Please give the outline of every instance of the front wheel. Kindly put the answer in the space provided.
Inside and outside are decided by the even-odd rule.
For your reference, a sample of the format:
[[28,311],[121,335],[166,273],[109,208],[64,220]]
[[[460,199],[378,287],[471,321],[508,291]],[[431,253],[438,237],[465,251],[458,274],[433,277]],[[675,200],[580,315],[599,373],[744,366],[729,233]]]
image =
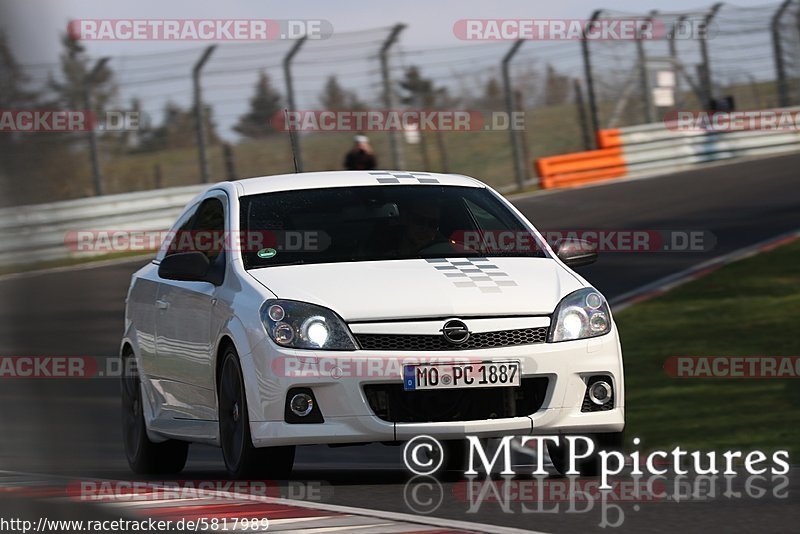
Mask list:
[[[593,453],[587,457],[576,461],[576,468],[581,476],[598,476],[600,472],[600,458],[598,452],[602,450],[621,450],[623,445],[623,431],[613,433],[602,433],[587,435],[594,443]],[[566,475],[569,468],[569,445],[566,440],[566,436],[561,436],[559,446],[549,441],[547,443],[548,452],[555,469],[562,475]],[[576,455],[583,455],[586,451],[585,442],[581,440],[576,442]]]
[[148,438],[144,418],[141,391],[141,383],[134,354],[128,346],[123,353],[122,398],[122,410],[123,436],[127,460],[132,471],[138,474],[172,474],[179,473],[185,465],[188,453],[188,443],[175,440],[169,440],[159,443],[153,442]]
[[250,478],[285,479],[290,476],[294,461],[295,446],[286,446],[259,448],[253,447],[241,368],[238,356],[233,347],[228,347],[225,352],[219,378],[219,423],[221,444],[226,468],[230,477],[236,479]]

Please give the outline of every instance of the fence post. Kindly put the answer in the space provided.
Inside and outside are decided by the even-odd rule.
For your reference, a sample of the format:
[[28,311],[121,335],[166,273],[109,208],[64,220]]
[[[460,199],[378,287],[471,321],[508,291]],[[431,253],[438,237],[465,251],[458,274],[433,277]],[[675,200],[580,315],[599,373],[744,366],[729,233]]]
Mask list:
[[581,129],[582,144],[585,150],[592,150],[592,145],[589,122],[586,112],[582,89],[579,78],[573,78],[573,84],[576,109],[578,113],[578,117]]
[[783,49],[780,36],[780,20],[793,0],[785,0],[780,6],[772,18],[771,25],[773,48],[778,94],[778,103],[779,107],[787,107],[789,104],[787,81],[785,67],[785,62],[783,56]]
[[[518,131],[521,146],[522,160],[525,170],[525,177],[530,177],[528,170],[532,167],[528,167],[529,162],[531,162],[530,153],[528,147],[527,130],[523,128],[522,130]],[[515,102],[515,106],[517,110],[525,111],[525,100],[521,91],[518,89],[514,91]]]
[[92,108],[92,99],[91,92],[97,76],[110,58],[105,57],[98,60],[90,72],[84,77],[83,84],[83,93],[85,111],[93,118],[86,122],[89,127],[88,135],[93,184],[96,196],[104,195],[97,143],[97,135],[98,119],[94,116]]
[[[640,86],[642,93],[642,100],[644,107],[644,116],[646,124],[655,122],[654,114],[651,90],[647,65],[647,59],[642,36],[641,27],[636,39],[636,45],[637,57],[639,65],[640,82]],[[652,24],[653,18],[648,18],[647,20]]]
[[[404,24],[397,24],[392,29],[387,38],[382,45],[379,54],[381,66],[381,72],[383,87],[383,97],[385,110],[390,111],[394,106],[394,93],[392,89],[388,63],[388,53],[393,44],[395,44],[401,31],[406,27]],[[405,166],[402,150],[397,135],[397,131],[391,130],[389,133],[390,146],[394,168],[401,171]]]
[[676,33],[681,29],[682,25],[687,19],[687,15],[681,15],[676,21],[669,36],[669,49],[672,65],[680,76],[676,76],[676,84],[675,91],[676,95],[681,97],[682,102],[682,90],[680,82],[681,75],[689,85],[702,105],[703,96],[702,91],[693,81],[679,59],[676,42]]
[[[587,38],[587,33],[589,26],[594,25],[604,10],[600,9],[593,12],[591,18],[583,32],[583,38],[581,42],[585,76],[589,103],[589,107],[592,130],[595,135],[600,127],[599,115],[595,90],[593,79],[593,74],[591,62],[590,48],[589,46],[590,42]],[[594,140],[591,145],[594,146]]]
[[[302,46],[307,39],[307,35],[297,40],[283,59],[283,69],[287,94],[287,101],[289,109],[293,112],[297,111],[296,108],[293,82],[291,72],[291,62]],[[303,160],[299,136],[296,132],[290,139],[292,143],[292,148],[296,164],[296,172],[303,172]]]
[[445,140],[441,131],[437,129],[434,133],[436,140],[439,153],[440,157],[441,167],[442,173],[449,173],[450,171],[449,157]]
[[674,89],[676,98],[676,103],[683,101],[682,94],[682,90],[680,80],[680,75],[683,70],[679,60],[676,41],[676,33],[681,30],[682,25],[686,19],[686,15],[680,15],[673,25],[672,29],[668,37],[668,44],[670,57],[673,68],[676,72]]
[[502,74],[504,87],[506,108],[510,125],[509,132],[511,137],[512,153],[516,182],[518,189],[522,190],[527,180],[526,165],[521,161],[522,153],[519,136],[513,125],[512,117],[516,109],[510,75],[510,63],[516,53],[524,42],[524,40],[517,40],[503,57],[502,62]]
[[206,144],[205,111],[202,99],[202,89],[200,83],[200,76],[201,70],[208,60],[210,56],[216,48],[216,45],[209,45],[205,50],[193,67],[192,72],[194,99],[194,107],[196,126],[196,132],[198,148],[199,165],[202,183],[209,183],[210,179],[210,173],[208,160],[206,150]]
[[709,26],[719,10],[724,4],[720,2],[714,4],[704,19],[701,30],[700,41],[700,49],[702,61],[701,72],[701,88],[702,86],[704,104],[710,109],[713,96],[713,82],[710,67],[710,62],[707,39],[708,37]]
[[224,143],[222,149],[223,147],[223,152],[224,164],[226,175],[226,179],[229,181],[234,181],[238,179],[238,176],[235,167],[235,159],[233,151],[233,147],[228,143]]
[[160,163],[155,163],[153,169],[154,185],[154,189],[161,189],[163,186],[163,177],[161,165]]

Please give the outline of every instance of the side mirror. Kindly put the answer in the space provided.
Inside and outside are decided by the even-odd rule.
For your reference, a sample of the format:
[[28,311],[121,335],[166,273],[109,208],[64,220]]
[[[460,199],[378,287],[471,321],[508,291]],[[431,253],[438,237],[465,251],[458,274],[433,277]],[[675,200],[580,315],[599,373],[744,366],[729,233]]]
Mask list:
[[558,257],[569,267],[578,267],[594,263],[598,259],[597,245],[580,239],[562,239],[556,243],[554,249]]
[[161,262],[159,266],[158,273],[159,277],[166,279],[184,281],[209,281],[207,277],[210,267],[210,263],[208,257],[202,252],[193,251],[178,253],[166,256]]

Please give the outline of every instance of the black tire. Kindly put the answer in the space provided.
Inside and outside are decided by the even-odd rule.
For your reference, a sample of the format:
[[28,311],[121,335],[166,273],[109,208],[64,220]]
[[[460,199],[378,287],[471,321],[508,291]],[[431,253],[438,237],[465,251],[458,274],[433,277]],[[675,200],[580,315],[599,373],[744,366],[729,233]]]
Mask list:
[[175,440],[169,440],[157,443],[150,440],[147,435],[142,407],[141,384],[134,354],[130,348],[126,347],[122,356],[123,371],[121,385],[123,438],[127,460],[132,471],[138,474],[177,474],[184,468],[188,454],[188,443]]
[[[622,450],[624,432],[618,432],[616,433],[602,433],[587,435],[594,443],[594,452],[587,458],[576,461],[576,467],[580,475],[592,477],[600,475],[600,459],[598,451],[603,450]],[[549,441],[547,443],[548,452],[555,469],[562,475],[565,475],[569,469],[568,445],[566,441],[566,436],[561,436],[559,447]],[[583,442],[579,440],[577,453],[581,454],[586,451],[580,446]]]
[[285,446],[258,448],[253,446],[241,368],[238,356],[234,348],[229,346],[225,351],[218,379],[218,390],[220,439],[226,468],[230,477],[234,479],[258,479],[281,480],[289,478],[294,462],[295,446]]
[[[470,445],[469,441],[465,439],[459,440],[448,440],[442,441],[444,452],[443,470],[458,473],[463,476],[464,473],[468,468]],[[479,438],[484,450],[487,450],[489,445],[489,438]]]

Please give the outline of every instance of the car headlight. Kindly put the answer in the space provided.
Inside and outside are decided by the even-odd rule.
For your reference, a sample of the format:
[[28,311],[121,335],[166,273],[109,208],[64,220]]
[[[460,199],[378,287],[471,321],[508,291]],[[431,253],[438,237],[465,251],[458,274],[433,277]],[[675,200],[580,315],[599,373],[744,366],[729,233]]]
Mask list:
[[261,319],[271,339],[277,344],[285,347],[303,349],[330,350],[356,350],[356,345],[347,327],[341,318],[332,311],[323,307],[298,301],[271,299],[264,303],[261,309]]
[[596,290],[592,288],[586,288],[574,292],[563,298],[556,308],[551,325],[548,342],[555,342],[575,340],[600,336],[608,333],[611,328],[611,318],[608,305],[604,297]]

